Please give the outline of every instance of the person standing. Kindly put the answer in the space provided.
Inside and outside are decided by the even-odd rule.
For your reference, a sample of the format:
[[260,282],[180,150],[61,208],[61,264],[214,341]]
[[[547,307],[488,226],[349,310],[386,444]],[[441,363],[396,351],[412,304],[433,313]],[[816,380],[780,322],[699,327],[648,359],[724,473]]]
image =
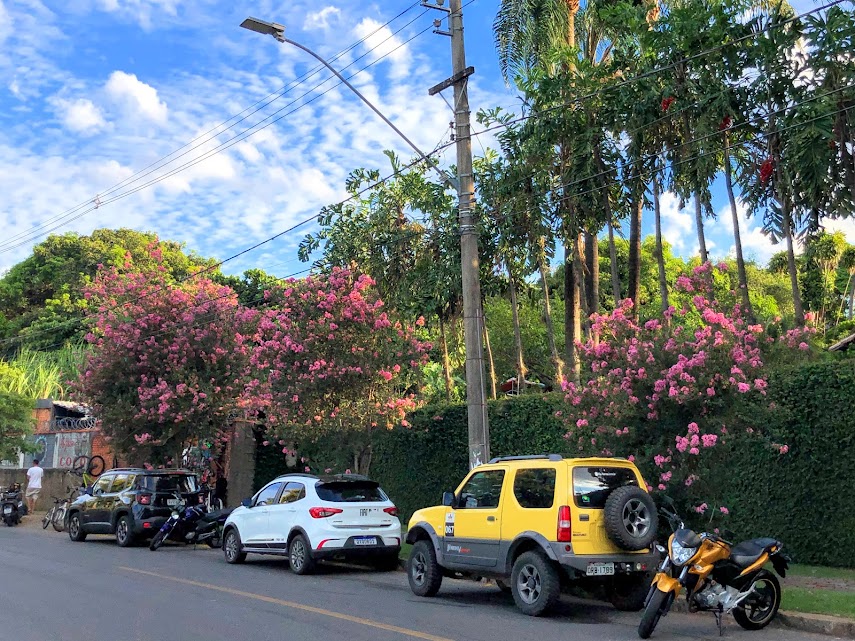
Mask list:
[[44,470],[39,465],[39,459],[34,459],[32,466],[28,469],[27,476],[28,482],[26,492],[26,497],[28,512],[31,515],[35,509],[35,505],[42,487],[42,481]]

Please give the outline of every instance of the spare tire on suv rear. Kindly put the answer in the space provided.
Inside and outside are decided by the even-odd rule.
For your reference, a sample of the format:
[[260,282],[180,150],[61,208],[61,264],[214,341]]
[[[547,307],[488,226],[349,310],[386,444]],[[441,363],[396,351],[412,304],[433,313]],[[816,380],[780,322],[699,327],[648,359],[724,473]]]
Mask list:
[[630,551],[636,551],[648,548],[654,542],[657,532],[658,521],[655,503],[650,495],[640,487],[634,486],[624,486],[614,490],[607,499],[604,508],[604,519],[606,531],[610,539],[620,548]]

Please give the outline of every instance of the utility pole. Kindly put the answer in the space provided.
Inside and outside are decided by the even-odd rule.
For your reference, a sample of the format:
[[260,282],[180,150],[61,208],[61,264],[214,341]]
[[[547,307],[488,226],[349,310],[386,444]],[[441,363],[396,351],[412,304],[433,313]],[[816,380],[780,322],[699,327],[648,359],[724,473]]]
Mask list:
[[[451,37],[453,76],[428,91],[432,96],[450,86],[454,88],[455,141],[457,153],[459,229],[461,246],[462,280],[465,350],[466,354],[465,365],[468,417],[469,462],[471,468],[488,461],[490,457],[488,418],[487,414],[483,350],[482,344],[483,316],[481,300],[478,242],[478,232],[474,212],[474,185],[468,93],[468,78],[475,70],[466,66],[462,9],[462,0],[450,0],[450,8],[444,9],[442,0],[433,6],[423,0],[423,6],[447,12],[449,21],[449,31],[438,30],[434,32]],[[441,22],[437,20],[435,24],[438,28]]]

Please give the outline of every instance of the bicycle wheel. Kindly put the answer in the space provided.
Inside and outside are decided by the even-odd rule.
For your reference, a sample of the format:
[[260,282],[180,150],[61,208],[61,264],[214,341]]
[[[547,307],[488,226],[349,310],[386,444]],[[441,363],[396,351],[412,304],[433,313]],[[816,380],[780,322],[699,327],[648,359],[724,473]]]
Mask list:
[[64,521],[67,510],[67,506],[65,504],[57,508],[53,516],[52,525],[55,531],[60,532],[64,531],[65,527]]
[[57,507],[54,506],[46,513],[42,520],[42,525],[43,529],[47,529],[48,525],[50,524],[55,511]]
[[90,458],[88,462],[87,470],[89,475],[97,478],[105,471],[106,467],[105,460],[100,456],[97,455]]
[[80,475],[82,474],[87,467],[89,463],[89,457],[81,455],[74,459],[72,467],[72,471]]

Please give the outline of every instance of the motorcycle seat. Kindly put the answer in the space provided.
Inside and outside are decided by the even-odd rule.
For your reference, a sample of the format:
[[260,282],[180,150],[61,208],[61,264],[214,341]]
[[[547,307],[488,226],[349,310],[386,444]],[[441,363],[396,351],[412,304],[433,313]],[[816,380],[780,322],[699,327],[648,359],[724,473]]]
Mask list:
[[769,538],[757,538],[740,543],[732,548],[731,553],[731,558],[735,564],[742,568],[748,567],[760,559],[763,554],[773,547],[780,547],[781,543],[775,539]]
[[222,509],[209,512],[204,515],[201,520],[204,522],[214,522],[228,517],[234,509]]

